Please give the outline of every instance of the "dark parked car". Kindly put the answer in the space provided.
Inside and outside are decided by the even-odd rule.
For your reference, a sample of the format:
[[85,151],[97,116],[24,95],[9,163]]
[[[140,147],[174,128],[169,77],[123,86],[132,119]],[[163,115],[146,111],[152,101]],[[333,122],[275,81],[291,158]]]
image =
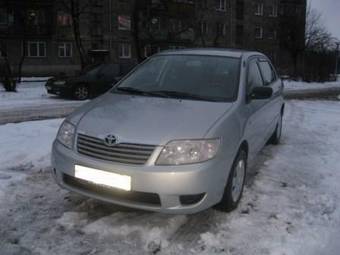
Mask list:
[[48,93],[57,95],[65,97],[70,97],[79,100],[84,100],[93,97],[97,96],[104,93],[112,87],[119,79],[120,72],[119,70],[119,66],[114,64],[103,64],[84,72],[78,76],[70,77],[57,77],[49,79],[45,85]]

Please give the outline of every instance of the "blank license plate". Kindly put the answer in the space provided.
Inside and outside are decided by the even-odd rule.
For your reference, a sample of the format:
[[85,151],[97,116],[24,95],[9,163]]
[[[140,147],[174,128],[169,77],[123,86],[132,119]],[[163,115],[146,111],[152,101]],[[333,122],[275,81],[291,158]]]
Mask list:
[[82,166],[78,165],[75,165],[75,177],[84,180],[91,182],[96,184],[103,185],[128,191],[132,190],[131,189],[131,177],[129,176],[117,174],[92,168]]

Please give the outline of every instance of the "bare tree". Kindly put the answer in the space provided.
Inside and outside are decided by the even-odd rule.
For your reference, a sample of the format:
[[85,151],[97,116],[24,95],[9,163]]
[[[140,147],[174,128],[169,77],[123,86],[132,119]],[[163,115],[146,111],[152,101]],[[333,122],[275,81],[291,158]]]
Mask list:
[[306,40],[305,46],[306,44],[306,49],[310,50],[319,51],[324,51],[328,50],[334,45],[331,33],[329,33],[323,23],[322,16],[317,10],[312,8],[310,4],[307,8],[306,27],[305,41]]
[[86,67],[89,63],[88,55],[87,55],[82,38],[81,29],[81,21],[83,17],[87,15],[91,15],[92,9],[96,4],[96,0],[56,0],[61,6],[71,17],[73,34],[75,43],[79,56],[82,69]]
[[[151,47],[178,41],[182,41],[180,37],[186,33],[193,32],[193,17],[187,16],[180,19],[177,18],[178,13],[173,9],[175,2],[167,0],[159,0],[158,3],[151,3],[151,1],[145,0],[136,0],[134,6],[132,25],[133,25],[133,36],[135,42],[137,57],[140,62],[143,58],[141,50],[141,46],[150,45]],[[155,16],[155,13],[159,13],[159,9],[161,14]],[[157,8],[157,12],[152,10]],[[179,19],[181,22],[176,24]]]
[[[8,51],[8,43],[7,34],[0,36],[0,51],[3,59],[3,63],[2,72],[0,72],[0,81],[4,87],[7,92],[16,92],[17,83],[20,82],[22,74],[22,68],[26,57],[27,41],[27,33],[26,29],[30,24],[30,17],[27,13],[27,9],[30,1],[22,3],[22,2],[18,3],[14,6],[10,6],[13,8],[15,6],[17,27],[18,29],[17,34],[17,38],[22,44],[22,53],[18,56],[12,56]],[[7,3],[6,8],[8,15],[14,15],[14,11]]]

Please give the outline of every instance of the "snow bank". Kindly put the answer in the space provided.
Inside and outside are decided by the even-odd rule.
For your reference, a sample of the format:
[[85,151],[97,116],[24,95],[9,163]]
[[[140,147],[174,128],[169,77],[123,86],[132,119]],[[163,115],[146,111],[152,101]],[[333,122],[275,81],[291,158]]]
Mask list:
[[284,87],[285,91],[297,91],[315,89],[320,89],[335,88],[339,88],[340,86],[340,81],[334,82],[316,83],[309,83],[305,82],[293,81],[286,80],[285,82],[284,80]]
[[50,154],[53,140],[62,121],[60,118],[56,120],[40,121],[32,122],[28,122],[17,124],[8,124],[0,126],[0,170],[10,169],[14,171],[23,171],[31,169],[39,170],[45,168],[50,165]]
[[2,86],[0,86],[0,110],[3,110],[24,107],[26,108],[32,106],[38,106],[62,104],[71,104],[79,101],[74,101],[66,99],[63,99],[57,96],[48,94],[45,88],[45,81],[40,82],[34,81],[36,82],[23,82],[18,84],[17,89],[17,93],[13,92],[5,92]]

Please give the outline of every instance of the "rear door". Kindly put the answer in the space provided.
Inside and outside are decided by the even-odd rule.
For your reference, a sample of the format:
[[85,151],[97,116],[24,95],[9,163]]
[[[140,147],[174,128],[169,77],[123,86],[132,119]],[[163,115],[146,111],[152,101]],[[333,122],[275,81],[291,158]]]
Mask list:
[[266,112],[265,116],[266,128],[266,139],[268,139],[273,133],[276,127],[281,110],[282,102],[282,97],[281,97],[283,86],[282,88],[282,83],[278,77],[272,65],[269,60],[265,58],[261,58],[258,62],[259,67],[264,81],[264,86],[270,86],[273,90],[273,95],[266,106],[265,112]]

